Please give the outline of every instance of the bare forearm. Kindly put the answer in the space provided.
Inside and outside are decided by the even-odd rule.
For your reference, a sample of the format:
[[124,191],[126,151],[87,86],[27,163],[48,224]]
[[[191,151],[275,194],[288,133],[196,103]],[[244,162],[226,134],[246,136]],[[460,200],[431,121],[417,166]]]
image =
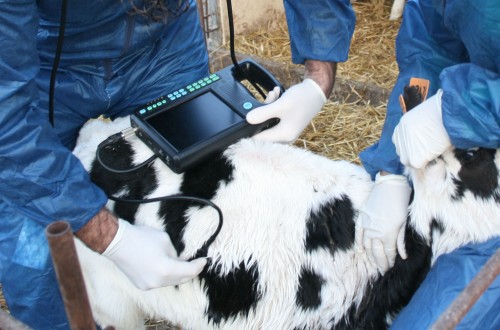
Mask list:
[[313,80],[320,86],[324,93],[327,98],[329,97],[333,89],[336,73],[337,63],[333,62],[325,62],[314,60],[305,60],[305,71],[304,78],[309,78]]
[[110,211],[105,208],[103,208],[83,227],[74,234],[87,245],[91,249],[99,253],[104,252],[113,239],[118,229],[118,220]]

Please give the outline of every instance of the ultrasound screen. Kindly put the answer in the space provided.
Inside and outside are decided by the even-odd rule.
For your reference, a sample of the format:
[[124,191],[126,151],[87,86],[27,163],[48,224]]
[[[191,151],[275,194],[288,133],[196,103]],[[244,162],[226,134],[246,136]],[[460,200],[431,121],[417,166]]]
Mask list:
[[220,132],[232,126],[245,120],[245,119],[235,112],[218,97],[213,93],[209,91],[207,92],[165,111],[146,119],[146,121],[178,151],[185,149],[195,144],[208,139],[214,136]]

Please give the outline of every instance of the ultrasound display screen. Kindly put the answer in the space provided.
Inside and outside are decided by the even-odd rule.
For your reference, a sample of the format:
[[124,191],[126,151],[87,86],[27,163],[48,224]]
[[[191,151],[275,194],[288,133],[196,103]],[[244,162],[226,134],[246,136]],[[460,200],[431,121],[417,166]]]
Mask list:
[[206,140],[216,135],[220,132],[232,126],[245,120],[228,106],[213,93],[209,91],[165,111],[146,119],[146,121],[178,151],[185,149],[195,144]]

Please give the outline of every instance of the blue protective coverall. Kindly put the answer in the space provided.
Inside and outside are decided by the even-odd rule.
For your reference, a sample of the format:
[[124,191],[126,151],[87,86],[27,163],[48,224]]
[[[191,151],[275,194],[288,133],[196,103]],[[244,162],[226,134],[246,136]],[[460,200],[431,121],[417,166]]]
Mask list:
[[[477,147],[500,148],[500,0],[411,0],[406,3],[401,27],[396,40],[396,57],[400,72],[395,86],[389,98],[386,119],[380,141],[359,154],[363,164],[373,177],[380,170],[400,174],[403,170],[391,139],[394,129],[402,115],[397,96],[403,93],[403,87],[408,84],[411,77],[430,79],[429,95],[433,95],[439,88],[443,89],[442,107],[444,124],[453,145],[459,148]],[[423,329],[430,325],[464,288],[484,263],[500,246],[500,239],[494,239],[483,244],[466,246],[440,258],[410,304],[397,319],[393,327],[399,329]],[[469,329],[473,328],[482,329],[483,325],[490,324],[491,328],[500,328],[497,308],[484,308],[485,305],[499,306],[500,288],[498,279],[482,299],[487,302],[483,307],[473,309],[460,326]],[[432,306],[429,313],[422,313],[422,309]]]
[[[64,45],[58,72],[55,93],[55,128],[51,127],[48,120],[49,79],[56,48],[60,16],[61,0],[0,0],[0,203],[0,282],[11,313],[25,323],[37,329],[66,329],[68,325],[44,234],[45,226],[54,220],[67,220],[76,232],[106,204],[107,198],[101,190],[91,183],[87,174],[79,162],[71,153],[80,127],[90,118],[95,118],[102,114],[110,118],[128,114],[139,106],[208,74],[208,58],[198,17],[195,0],[189,0],[190,8],[182,14],[169,17],[166,23],[148,21],[145,17],[134,14],[129,0],[102,1],[98,0],[68,0],[67,20]],[[346,60],[355,22],[354,14],[348,0],[323,0],[309,1],[289,0],[285,4],[292,41],[293,60],[298,64],[308,59],[338,62]],[[176,8],[178,0],[165,0]],[[138,7],[141,1],[133,0]]]

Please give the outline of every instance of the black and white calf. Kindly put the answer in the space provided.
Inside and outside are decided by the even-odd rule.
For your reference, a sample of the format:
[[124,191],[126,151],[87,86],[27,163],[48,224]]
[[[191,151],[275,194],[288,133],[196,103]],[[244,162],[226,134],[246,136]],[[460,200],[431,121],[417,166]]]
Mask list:
[[[363,250],[355,244],[355,227],[358,210],[372,188],[372,182],[362,167],[345,161],[334,161],[292,146],[257,142],[251,139],[245,139],[233,145],[220,156],[194,169],[179,175],[172,172],[159,160],[133,174],[113,174],[103,169],[95,160],[96,146],[106,137],[128,127],[128,117],[111,122],[92,121],[82,129],[75,152],[89,171],[92,179],[109,194],[132,198],[146,198],[182,194],[210,199],[221,208],[224,215],[224,224],[217,238],[208,248],[209,263],[200,276],[187,284],[148,291],[138,290],[109,260],[91,251],[78,241],[77,245],[94,316],[100,325],[112,325],[119,329],[137,329],[143,327],[144,318],[164,319],[188,329],[385,329],[391,319],[409,300],[436,257],[468,242],[485,240],[500,233],[500,199],[499,180],[500,154],[498,150],[450,150],[422,170],[410,172],[415,190],[405,237],[408,259],[397,258],[395,266],[382,276],[369,262]],[[188,259],[193,256],[216,229],[218,222],[217,213],[209,207],[179,201],[137,205],[110,202],[109,207],[119,216],[132,222],[164,230],[170,235],[180,257]],[[103,160],[120,169],[139,163],[151,156],[150,150],[134,137],[105,150]]]

